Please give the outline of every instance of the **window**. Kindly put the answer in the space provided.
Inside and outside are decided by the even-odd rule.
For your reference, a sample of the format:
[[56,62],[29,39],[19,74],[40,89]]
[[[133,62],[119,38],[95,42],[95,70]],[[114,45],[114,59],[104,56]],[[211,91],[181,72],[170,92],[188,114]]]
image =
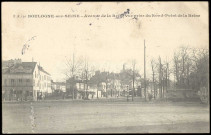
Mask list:
[[14,86],[15,84],[15,83],[14,79],[11,79],[11,85]]
[[35,72],[35,79],[36,77],[36,70]]
[[4,80],[4,85],[7,85],[7,79]]
[[20,79],[17,81],[21,84],[22,83],[22,79]]
[[33,92],[31,90],[29,93],[29,96],[33,96]]
[[26,82],[29,83],[30,81],[30,79],[26,79]]

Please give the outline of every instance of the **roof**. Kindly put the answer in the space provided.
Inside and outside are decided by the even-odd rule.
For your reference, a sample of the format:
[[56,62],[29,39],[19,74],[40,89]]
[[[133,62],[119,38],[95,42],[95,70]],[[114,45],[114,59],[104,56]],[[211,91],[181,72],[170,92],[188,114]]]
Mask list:
[[[1,73],[6,74],[32,74],[34,72],[37,62],[20,62],[22,63],[17,63],[9,67],[6,67],[2,69],[3,72]],[[38,65],[38,70],[39,70],[49,75],[50,75],[49,73],[45,71],[42,67]]]
[[66,85],[66,83],[64,82],[52,82],[53,84],[60,85]]
[[31,72],[33,72],[37,63],[38,62],[22,62],[22,65],[25,67],[32,68],[33,71]]
[[[74,81],[73,77],[72,77],[68,79],[67,78],[66,83],[74,82],[73,81],[76,83],[85,83],[87,81],[85,79],[81,80],[83,79],[75,79]],[[87,83],[91,83],[88,81],[90,81],[88,78]]]
[[35,62],[21,62],[23,63],[19,63],[12,65],[14,66],[7,67],[9,68],[4,69],[3,74],[24,74],[22,73],[27,74],[32,74],[34,70],[37,63]]
[[50,75],[48,72],[43,69],[44,68],[38,65],[38,69],[43,72],[49,75]]

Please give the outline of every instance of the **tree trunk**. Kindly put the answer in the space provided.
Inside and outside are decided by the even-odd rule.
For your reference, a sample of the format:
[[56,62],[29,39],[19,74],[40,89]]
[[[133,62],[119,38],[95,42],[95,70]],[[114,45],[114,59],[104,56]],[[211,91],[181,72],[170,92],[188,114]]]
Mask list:
[[160,88],[160,92],[159,93],[161,99],[162,97],[162,69],[161,58],[159,56],[159,82]]
[[155,98],[155,90],[154,77],[154,71],[153,73],[153,83],[154,95],[154,100]]
[[74,101],[74,93],[75,95],[74,90],[74,83],[73,81],[72,93],[72,98]]
[[134,79],[135,81],[134,69],[133,70],[133,84],[132,97],[132,102],[134,99]]

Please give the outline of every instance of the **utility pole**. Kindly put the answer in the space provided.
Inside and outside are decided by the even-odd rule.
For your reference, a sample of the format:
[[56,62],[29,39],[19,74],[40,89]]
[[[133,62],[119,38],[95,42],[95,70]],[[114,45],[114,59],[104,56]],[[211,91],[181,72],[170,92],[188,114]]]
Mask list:
[[74,70],[75,66],[74,68],[75,64],[74,66],[74,51],[73,54],[73,65],[72,69],[73,81],[73,85],[72,98],[74,101],[74,89],[75,81]]
[[146,96],[146,61],[145,58],[146,60],[145,55],[146,55],[145,48],[146,48],[145,45],[145,39],[144,42],[144,89],[145,97],[145,101],[147,101]]
[[132,102],[134,99],[134,86],[135,76],[135,72],[134,74],[135,70],[134,72],[135,68],[135,61],[133,61],[133,85],[132,98]]

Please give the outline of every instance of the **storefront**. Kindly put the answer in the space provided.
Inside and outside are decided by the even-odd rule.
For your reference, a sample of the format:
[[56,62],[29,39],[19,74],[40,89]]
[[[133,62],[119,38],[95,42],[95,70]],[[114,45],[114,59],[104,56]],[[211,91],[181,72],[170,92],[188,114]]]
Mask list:
[[32,87],[4,87],[2,93],[2,100],[5,101],[25,101],[32,100],[33,95],[32,91]]

